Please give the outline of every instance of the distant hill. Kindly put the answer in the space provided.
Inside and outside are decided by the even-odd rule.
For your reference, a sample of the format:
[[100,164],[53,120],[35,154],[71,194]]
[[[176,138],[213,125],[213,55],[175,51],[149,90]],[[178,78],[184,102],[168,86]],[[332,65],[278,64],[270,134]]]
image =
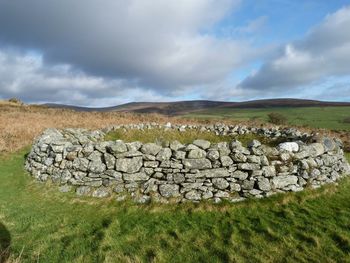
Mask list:
[[94,111],[105,112],[112,111],[142,113],[156,113],[168,115],[180,115],[205,110],[225,108],[260,108],[295,107],[317,107],[340,106],[350,106],[350,102],[333,102],[313,100],[295,99],[284,99],[268,99],[239,102],[226,102],[220,101],[198,100],[188,101],[166,102],[132,102],[116,106],[99,108],[83,107],[59,104],[45,104],[43,105],[52,108],[65,108],[80,111]]

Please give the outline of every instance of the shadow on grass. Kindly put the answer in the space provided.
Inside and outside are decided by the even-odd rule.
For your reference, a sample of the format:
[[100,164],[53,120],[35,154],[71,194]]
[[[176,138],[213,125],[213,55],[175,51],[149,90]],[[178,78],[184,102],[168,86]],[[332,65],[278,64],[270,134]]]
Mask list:
[[4,263],[8,259],[10,246],[11,242],[11,237],[10,233],[4,225],[0,222],[0,263]]

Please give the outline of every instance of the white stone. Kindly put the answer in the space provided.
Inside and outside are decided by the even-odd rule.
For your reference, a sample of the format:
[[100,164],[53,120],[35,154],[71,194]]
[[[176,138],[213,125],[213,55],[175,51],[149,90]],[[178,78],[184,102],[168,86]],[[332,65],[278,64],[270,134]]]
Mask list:
[[280,143],[278,146],[279,150],[282,150],[290,152],[298,152],[299,150],[299,145],[295,142],[283,142],[285,143]]

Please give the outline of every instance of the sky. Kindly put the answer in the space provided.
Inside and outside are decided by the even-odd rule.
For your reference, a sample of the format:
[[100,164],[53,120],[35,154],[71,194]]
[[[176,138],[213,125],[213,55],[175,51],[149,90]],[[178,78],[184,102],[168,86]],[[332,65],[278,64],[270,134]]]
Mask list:
[[18,98],[27,103],[59,103],[92,107],[111,106],[134,101],[217,100],[227,101],[239,101],[270,98],[298,98],[337,101],[350,101],[350,1],[336,0],[124,0],[0,0],[0,99]]

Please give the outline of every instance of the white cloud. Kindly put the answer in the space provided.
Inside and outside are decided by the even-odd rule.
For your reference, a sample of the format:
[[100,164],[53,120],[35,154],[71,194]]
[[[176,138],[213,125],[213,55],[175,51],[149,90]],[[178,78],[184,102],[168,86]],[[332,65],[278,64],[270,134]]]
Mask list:
[[336,12],[327,16],[322,23],[310,30],[306,36],[302,39],[285,45],[278,54],[272,59],[268,61],[256,72],[252,74],[240,83],[239,88],[257,90],[262,92],[271,91],[278,93],[283,93],[288,89],[296,89],[301,87],[319,83],[330,77],[350,76],[350,7],[344,7]]

